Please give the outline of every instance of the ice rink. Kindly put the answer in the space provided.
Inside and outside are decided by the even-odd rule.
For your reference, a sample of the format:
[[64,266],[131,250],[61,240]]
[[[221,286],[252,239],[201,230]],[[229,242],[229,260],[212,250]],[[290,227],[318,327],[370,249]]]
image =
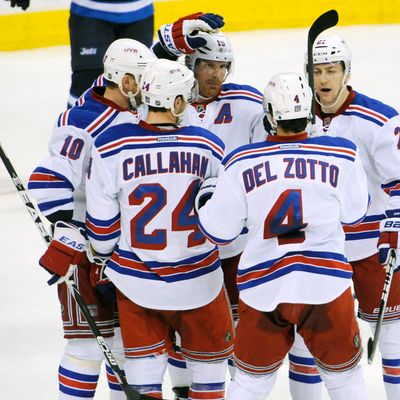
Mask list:
[[[2,163],[0,161],[0,237],[1,251],[0,274],[0,400],[56,400],[58,391],[57,374],[58,363],[64,344],[55,287],[49,287],[46,283],[50,275],[39,267],[37,262],[45,246]],[[0,140],[24,184],[37,163],[46,155],[48,139],[57,116],[65,107],[70,83],[69,50],[67,46],[27,51],[0,53],[0,113],[1,117]],[[342,35],[353,50],[352,77],[351,82],[356,90],[400,108],[400,48],[399,43],[400,25],[339,27],[331,30]],[[306,29],[267,30],[238,33],[229,33],[236,55],[234,75],[229,78],[231,82],[250,84],[262,91],[269,77],[278,72],[302,72],[307,33]],[[367,365],[365,354],[363,359],[364,371],[370,400],[385,399],[380,367],[380,357],[377,353],[373,365]],[[271,399],[290,399],[287,375],[287,363],[279,371],[278,383],[271,395]],[[108,399],[106,384],[101,380],[95,399]],[[164,397],[172,399],[170,387],[166,376]],[[370,333],[368,327],[362,324],[364,347]]]

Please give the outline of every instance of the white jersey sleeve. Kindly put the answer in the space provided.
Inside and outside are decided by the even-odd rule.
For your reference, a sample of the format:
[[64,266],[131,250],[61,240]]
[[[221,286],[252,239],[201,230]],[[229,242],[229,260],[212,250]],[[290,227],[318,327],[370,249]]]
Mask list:
[[83,94],[72,108],[60,114],[54,128],[49,144],[49,155],[33,172],[29,181],[28,188],[38,204],[40,210],[46,217],[58,219],[62,211],[71,212],[73,221],[84,223],[86,211],[85,178],[93,142],[102,132],[112,126],[127,122],[138,123],[141,118],[141,114],[121,109],[103,97],[105,88],[100,87],[93,87]]
[[[70,125],[61,126],[55,125],[49,144],[49,156],[40,163],[38,167],[34,170],[29,180],[28,189],[37,202],[40,210],[46,217],[59,211],[75,211],[74,220],[84,222],[84,212],[79,210],[84,207],[84,177],[89,158],[92,140],[83,129]],[[82,203],[80,208],[78,203]]]
[[366,201],[367,197],[367,179],[358,151],[355,156],[354,162],[350,165],[350,169],[344,179],[340,189],[340,219],[343,224],[352,225],[359,223],[366,215],[368,204]]
[[[118,200],[117,178],[110,173],[110,165],[102,162],[97,148],[93,147],[87,176],[86,195],[88,199],[86,218],[86,224],[91,237],[91,242],[97,254],[106,255],[111,254],[120,236],[120,208]],[[98,219],[97,216],[101,216],[101,220]]]
[[336,115],[324,115],[317,104],[317,134],[341,137],[351,140],[357,146],[362,163],[367,176],[370,202],[366,217],[358,225],[345,227],[346,239],[346,253],[350,261],[363,259],[377,253],[377,243],[379,236],[379,222],[387,216],[400,214],[400,170],[398,166],[400,162],[399,138],[400,132],[400,117],[397,110],[377,100],[352,90],[345,103]]
[[400,117],[396,116],[383,125],[379,131],[377,132],[371,147],[371,155],[375,162],[377,173],[380,177],[381,181],[381,188],[388,196],[385,212],[390,216],[400,216],[400,172],[398,167],[400,163]]
[[[221,168],[219,174],[216,189],[212,197],[199,211],[200,226],[207,236],[215,243],[219,245],[226,245],[235,239],[242,231],[245,225],[247,217],[247,208],[245,196],[241,187],[232,183],[232,176],[226,172],[225,168]],[[215,221],[225,221],[222,223],[215,223]]]

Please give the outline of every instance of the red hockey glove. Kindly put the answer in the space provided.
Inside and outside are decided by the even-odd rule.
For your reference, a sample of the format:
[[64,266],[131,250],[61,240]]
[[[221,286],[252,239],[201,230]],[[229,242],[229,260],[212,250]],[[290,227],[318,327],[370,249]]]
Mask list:
[[398,269],[399,262],[400,238],[400,218],[388,218],[380,221],[380,236],[378,241],[379,261],[382,265],[386,267],[389,261],[390,248],[396,250],[396,258],[397,260],[395,273]]
[[39,264],[49,272],[58,275],[59,279],[51,279],[51,284],[55,283],[59,284],[69,279],[78,265],[84,263],[86,260],[86,236],[84,230],[66,222],[60,221],[56,223],[54,231],[53,239],[48,248],[39,261]]
[[209,32],[220,28],[224,26],[223,16],[216,14],[198,12],[181,18],[171,24],[162,25],[158,31],[159,42],[166,51],[178,57],[184,54],[190,54],[194,53],[196,48],[203,47],[206,43],[205,39],[200,37],[195,34],[195,31]]

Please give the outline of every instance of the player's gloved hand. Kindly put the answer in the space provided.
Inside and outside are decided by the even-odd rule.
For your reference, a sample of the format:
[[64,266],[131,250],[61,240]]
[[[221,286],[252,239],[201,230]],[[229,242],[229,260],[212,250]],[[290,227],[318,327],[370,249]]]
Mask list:
[[224,26],[224,22],[223,17],[217,14],[199,12],[181,18],[171,24],[162,25],[158,31],[158,35],[160,43],[167,52],[178,57],[184,54],[190,54],[194,53],[195,49],[203,46],[206,44],[206,40],[195,33],[199,31],[208,32],[216,30]]
[[108,262],[110,258],[109,256],[101,256],[96,254],[91,244],[88,248],[87,253],[88,258],[91,263],[90,270],[90,280],[91,286],[97,290],[102,296],[111,301],[116,300],[116,290],[115,286],[109,279],[104,272]]
[[14,9],[15,6],[20,7],[23,9],[21,10],[25,10],[29,7],[30,3],[30,0],[5,0],[7,1],[11,1],[11,7],[13,7]]
[[399,266],[400,258],[399,260],[400,240],[400,220],[400,217],[390,218],[385,219],[380,222],[380,236],[378,241],[379,261],[387,270],[390,256],[390,249],[394,249],[396,256],[396,267],[395,272],[399,271]]
[[72,275],[77,266],[85,262],[86,260],[86,245],[87,241],[85,231],[70,223],[60,221],[55,224],[53,239],[46,251],[40,259],[39,264],[49,272],[56,275],[49,281],[49,284],[59,284],[68,280]]
[[212,196],[215,190],[217,182],[217,178],[216,177],[212,177],[204,180],[204,181],[200,187],[195,199],[195,208],[196,212],[198,212]]

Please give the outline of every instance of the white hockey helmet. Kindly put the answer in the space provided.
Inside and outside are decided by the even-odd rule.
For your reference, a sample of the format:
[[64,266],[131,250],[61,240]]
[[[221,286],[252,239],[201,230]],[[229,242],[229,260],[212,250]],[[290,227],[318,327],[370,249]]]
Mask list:
[[198,59],[213,61],[220,61],[230,63],[230,70],[234,60],[234,56],[232,47],[228,38],[220,31],[216,32],[205,32],[199,31],[197,35],[205,39],[207,43],[205,46],[195,49],[195,53],[185,56],[185,62],[187,66],[190,70],[193,70]]
[[308,83],[302,77],[295,73],[281,73],[273,76],[265,87],[263,101],[264,112],[265,112],[271,125],[276,128],[276,121],[297,119],[302,118],[309,118],[311,110],[312,93]]
[[105,80],[106,79],[119,85],[121,82],[124,75],[128,73],[133,75],[137,83],[139,84],[142,73],[147,64],[155,60],[156,56],[143,44],[133,39],[123,38],[114,41],[107,49],[103,59],[104,71]]
[[[313,49],[313,59],[314,65],[321,64],[344,62],[344,70],[345,74],[350,74],[351,70],[351,52],[345,41],[339,36],[332,36],[328,37],[322,37],[317,39],[314,44]],[[305,61],[306,67],[308,62],[307,53],[306,56]]]
[[141,89],[142,101],[150,106],[158,108],[164,108],[173,110],[175,98],[181,94],[185,102],[191,102],[197,100],[197,84],[193,72],[179,62],[162,59],[158,59],[146,67],[142,75],[141,82]]

